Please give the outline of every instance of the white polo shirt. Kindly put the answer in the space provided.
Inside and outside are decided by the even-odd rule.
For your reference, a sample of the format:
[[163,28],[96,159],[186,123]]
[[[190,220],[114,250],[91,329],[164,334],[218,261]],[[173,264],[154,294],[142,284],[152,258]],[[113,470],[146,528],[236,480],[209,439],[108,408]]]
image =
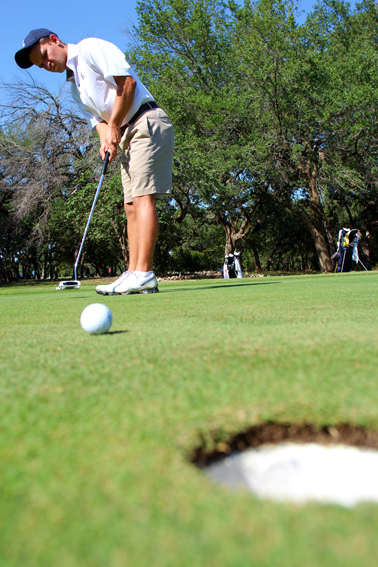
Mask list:
[[108,123],[113,109],[117,87],[114,76],[132,76],[136,82],[136,88],[133,103],[122,124],[126,124],[137,111],[142,104],[155,100],[140,80],[135,72],[129,65],[120,49],[111,43],[97,38],[87,38],[76,44],[68,44],[67,67],[73,71],[74,77],[69,79],[72,97],[78,105],[90,128],[94,130],[98,123],[104,121]]

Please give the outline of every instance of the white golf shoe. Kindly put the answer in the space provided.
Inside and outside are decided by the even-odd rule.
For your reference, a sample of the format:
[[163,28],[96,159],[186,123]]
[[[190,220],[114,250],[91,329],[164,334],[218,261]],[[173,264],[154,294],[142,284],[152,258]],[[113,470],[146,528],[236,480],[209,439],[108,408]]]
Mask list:
[[103,295],[116,295],[120,292],[118,292],[118,287],[128,279],[132,274],[132,272],[128,271],[124,271],[118,279],[113,282],[113,283],[105,285],[98,285],[96,288],[96,292]]
[[115,292],[117,294],[147,293],[154,293],[158,292],[158,283],[155,275],[153,272],[149,275],[145,276],[132,272],[130,276],[126,278],[116,287]]

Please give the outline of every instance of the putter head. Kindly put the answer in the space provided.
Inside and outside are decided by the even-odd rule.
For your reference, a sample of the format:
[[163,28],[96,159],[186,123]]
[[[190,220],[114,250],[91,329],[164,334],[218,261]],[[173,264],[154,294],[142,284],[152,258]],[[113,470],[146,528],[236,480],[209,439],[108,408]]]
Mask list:
[[59,285],[56,289],[56,290],[73,289],[80,289],[81,285],[81,282],[77,280],[66,280],[68,281],[63,281],[59,283]]

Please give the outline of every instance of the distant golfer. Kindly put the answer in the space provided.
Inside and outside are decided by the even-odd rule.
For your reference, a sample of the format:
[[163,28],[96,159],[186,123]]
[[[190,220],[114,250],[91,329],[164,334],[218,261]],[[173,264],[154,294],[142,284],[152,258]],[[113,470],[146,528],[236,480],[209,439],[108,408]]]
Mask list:
[[152,96],[126,61],[122,52],[113,44],[103,40],[94,38],[85,39],[77,44],[64,44],[56,34],[46,29],[38,29],[30,32],[23,42],[24,47],[15,54],[15,60],[21,68],[26,69],[34,65],[52,72],[62,73],[66,70],[72,95],[92,130],[96,129],[100,139],[100,153],[103,160],[108,151],[112,160],[117,154],[117,148],[122,149],[121,169],[125,211],[127,216],[127,230],[129,246],[129,268],[113,284],[97,286],[96,291],[104,295],[126,294],[139,292],[150,293],[158,291],[157,279],[153,271],[153,256],[159,228],[155,199],[170,193],[172,184],[173,126],[165,112],[157,105]]

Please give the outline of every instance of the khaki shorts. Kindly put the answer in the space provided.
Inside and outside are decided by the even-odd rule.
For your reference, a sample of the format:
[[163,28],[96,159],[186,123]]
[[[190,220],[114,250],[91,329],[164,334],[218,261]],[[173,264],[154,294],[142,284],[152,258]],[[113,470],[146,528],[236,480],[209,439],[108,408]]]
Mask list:
[[165,112],[159,108],[146,111],[137,121],[126,129],[119,145],[122,151],[121,160],[121,171],[124,194],[124,203],[131,203],[134,197],[155,194],[157,199],[171,192],[172,180],[172,163],[174,143],[173,136],[173,126]]

